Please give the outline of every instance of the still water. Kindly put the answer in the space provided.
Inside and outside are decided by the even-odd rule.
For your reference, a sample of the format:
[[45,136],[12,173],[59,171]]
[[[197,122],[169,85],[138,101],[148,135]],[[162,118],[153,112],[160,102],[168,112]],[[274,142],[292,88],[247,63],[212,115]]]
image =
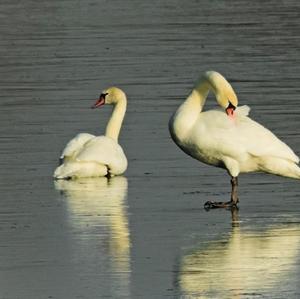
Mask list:
[[[224,171],[201,164],[182,153],[170,140],[167,125],[169,117],[189,92],[198,75],[209,69],[221,72],[232,83],[241,103],[252,107],[251,116],[269,128],[300,154],[300,110],[299,106],[300,80],[300,3],[296,1],[222,1],[194,0],[190,1],[86,0],[22,1],[12,0],[0,2],[0,70],[1,74],[0,115],[0,196],[0,299],[74,298],[300,298],[300,186],[299,181],[261,174],[249,174],[240,176],[240,210],[232,215],[227,210],[205,211],[202,205],[208,200],[228,200],[230,188],[229,178]],[[129,160],[129,167],[125,175],[108,181],[104,178],[53,183],[52,176],[61,150],[69,139],[79,132],[102,134],[111,111],[108,106],[98,110],[90,110],[100,91],[112,84],[124,89],[128,96],[128,109],[120,140]],[[214,106],[212,97],[207,106]]]

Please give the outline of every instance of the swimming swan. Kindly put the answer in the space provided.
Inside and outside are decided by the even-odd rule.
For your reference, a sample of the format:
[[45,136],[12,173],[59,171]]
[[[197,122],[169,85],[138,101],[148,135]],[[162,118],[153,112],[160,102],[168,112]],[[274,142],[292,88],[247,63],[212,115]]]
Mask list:
[[[235,206],[238,202],[237,190],[239,173],[247,172],[260,171],[282,176],[300,179],[300,168],[295,164],[299,163],[299,159],[291,149],[286,144],[281,141],[270,131],[247,116],[250,110],[248,106],[237,107],[238,103],[237,97],[231,86],[222,75],[214,71],[208,71],[199,79],[191,93],[172,116],[169,122],[169,128],[171,136],[175,143],[187,154],[198,160],[207,164],[226,169],[231,177],[231,182],[232,188],[230,201],[225,203],[207,202],[206,207],[220,207]],[[217,102],[224,109],[216,110],[202,111],[204,105],[208,94],[210,90],[214,92]]]
[[96,108],[106,104],[110,104],[114,106],[113,112],[106,128],[105,136],[96,136],[86,133],[80,133],[67,144],[60,158],[62,164],[55,169],[54,176],[55,179],[66,179],[84,177],[112,176],[124,173],[127,168],[127,160],[122,148],[118,143],[118,138],[123,120],[126,112],[127,101],[125,93],[120,89],[116,87],[111,87],[102,92],[99,98],[92,108]]

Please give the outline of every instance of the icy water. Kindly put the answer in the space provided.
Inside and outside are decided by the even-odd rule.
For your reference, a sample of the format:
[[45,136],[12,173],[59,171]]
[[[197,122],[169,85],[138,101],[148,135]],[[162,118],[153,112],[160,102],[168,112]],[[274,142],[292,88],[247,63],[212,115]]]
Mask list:
[[[261,174],[240,175],[240,210],[232,215],[226,210],[204,211],[203,204],[208,200],[229,200],[230,183],[228,175],[222,170],[201,164],[181,152],[170,139],[167,127],[169,117],[189,92],[198,76],[209,68],[219,71],[231,82],[242,104],[252,107],[251,116],[269,128],[300,155],[300,43],[300,1],[190,1],[86,0],[23,1],[11,0],[0,3],[0,70],[1,74],[0,123],[0,195],[0,299],[73,298],[300,298],[300,181]],[[79,180],[55,183],[52,178],[62,147],[78,132],[102,134],[111,111],[109,107],[97,110],[89,109],[102,89],[114,84],[124,89],[128,96],[128,109],[120,140],[129,160],[129,167],[124,177]],[[206,106],[211,107],[215,104],[211,97]]]

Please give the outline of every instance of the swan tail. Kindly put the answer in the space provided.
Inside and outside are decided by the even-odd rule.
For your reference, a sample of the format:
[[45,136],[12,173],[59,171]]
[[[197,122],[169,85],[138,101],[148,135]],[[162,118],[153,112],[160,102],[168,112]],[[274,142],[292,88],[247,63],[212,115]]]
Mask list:
[[287,160],[274,157],[269,157],[263,161],[265,162],[261,166],[260,164],[260,169],[265,172],[273,174],[291,178],[300,179],[300,169],[298,165],[294,162],[290,160]]
[[63,164],[57,167],[54,173],[53,177],[56,179],[68,179],[72,178],[89,177],[93,177],[106,176],[108,173],[108,169],[106,165],[104,165],[92,162],[72,162],[64,164]]

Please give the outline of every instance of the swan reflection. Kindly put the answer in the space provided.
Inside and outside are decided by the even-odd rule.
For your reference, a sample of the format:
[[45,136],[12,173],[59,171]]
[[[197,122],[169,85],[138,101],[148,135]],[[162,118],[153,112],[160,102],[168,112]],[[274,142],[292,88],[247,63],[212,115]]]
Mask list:
[[294,225],[272,228],[264,232],[255,232],[243,231],[239,226],[233,226],[231,235],[227,238],[221,240],[209,242],[206,248],[198,249],[184,257],[181,262],[180,269],[179,281],[182,293],[188,295],[192,298],[240,298],[244,296],[264,293],[273,291],[280,286],[283,288],[285,283],[290,276],[297,271],[297,258],[299,254],[300,246],[300,226]]
[[84,178],[76,180],[60,180],[55,182],[56,189],[62,192],[66,198],[67,222],[70,228],[73,247],[72,253],[73,257],[77,264],[80,264],[78,271],[82,271],[80,267],[84,267],[83,271],[94,266],[100,268],[95,272],[104,275],[109,283],[114,296],[121,294],[129,294],[130,264],[130,235],[129,231],[126,205],[127,187],[127,178],[118,176],[108,179],[106,177],[92,178]]

